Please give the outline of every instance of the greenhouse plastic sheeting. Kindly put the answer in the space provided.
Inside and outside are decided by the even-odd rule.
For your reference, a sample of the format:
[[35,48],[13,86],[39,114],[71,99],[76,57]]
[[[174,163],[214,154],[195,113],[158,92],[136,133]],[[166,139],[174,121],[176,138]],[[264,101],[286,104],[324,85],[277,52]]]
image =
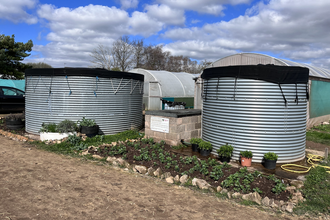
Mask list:
[[23,91],[25,91],[25,80],[12,80],[4,79],[0,79],[0,86],[4,86],[11,87],[19,89]]
[[319,116],[329,115],[330,113],[330,101],[329,97],[330,91],[330,83],[328,82],[312,80],[310,96],[310,103],[309,107],[310,113],[310,118],[321,117]]

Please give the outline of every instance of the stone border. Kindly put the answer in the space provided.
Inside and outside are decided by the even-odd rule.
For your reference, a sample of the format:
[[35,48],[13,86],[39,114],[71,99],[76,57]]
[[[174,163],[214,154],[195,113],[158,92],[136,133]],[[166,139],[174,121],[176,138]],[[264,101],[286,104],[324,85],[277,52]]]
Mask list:
[[21,135],[10,133],[12,132],[5,131],[1,129],[0,130],[0,134],[13,140],[17,141],[21,141],[25,142],[27,141],[31,142],[34,141],[34,140],[27,137],[25,137]]

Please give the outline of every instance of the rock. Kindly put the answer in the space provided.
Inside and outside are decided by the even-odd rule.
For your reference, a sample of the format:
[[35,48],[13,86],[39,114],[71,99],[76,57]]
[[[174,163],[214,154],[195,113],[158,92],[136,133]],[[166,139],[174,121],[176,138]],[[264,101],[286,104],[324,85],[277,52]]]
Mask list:
[[267,207],[270,206],[270,199],[268,197],[264,197],[261,202],[262,205]]
[[180,178],[179,175],[176,175],[174,178],[174,182],[176,183],[180,182]]
[[162,172],[160,168],[159,168],[154,172],[154,176],[159,177],[161,177]]
[[196,183],[198,179],[196,178],[195,177],[192,181],[192,185],[195,186],[198,184]]
[[282,205],[281,208],[282,211],[285,211],[286,209],[286,205]]
[[293,186],[294,186],[298,189],[302,188],[304,185],[303,181],[299,180],[292,180],[291,182],[290,180],[290,185]]
[[260,193],[254,192],[252,193],[246,194],[242,196],[242,199],[255,202],[260,205],[261,205],[261,199],[262,199],[260,195],[258,194]]
[[151,167],[149,169],[148,167],[148,172],[146,173],[150,176],[154,176],[155,169]]
[[228,190],[226,189],[222,189],[221,192],[223,194],[228,193]]
[[114,166],[118,166],[118,162],[117,161],[113,161],[112,164]]
[[298,196],[297,199],[298,197],[298,202],[303,202],[305,199],[304,200],[303,196]]
[[307,180],[306,179],[306,177],[304,176],[298,176],[297,179],[303,181]]
[[294,204],[290,202],[289,201],[285,209],[287,212],[292,213],[293,212]]
[[125,166],[126,165],[126,161],[121,158],[117,158],[116,160],[120,166]]
[[116,157],[107,157],[106,161],[109,162],[114,163],[112,162],[116,161]]
[[111,144],[112,146],[116,146],[117,144],[117,142],[112,142]]
[[135,168],[135,170],[140,173],[142,174],[146,174],[147,170],[148,169],[144,166],[137,165],[133,167]]
[[271,205],[270,203],[270,207],[274,209],[278,209],[279,207],[276,203],[272,203]]
[[287,192],[288,191],[292,194],[295,192],[296,188],[295,186],[290,186],[286,187]]
[[82,156],[87,155],[89,154],[88,150],[86,150],[82,152],[81,155],[84,155]]
[[174,179],[171,175],[170,177],[168,177],[165,179],[167,183],[173,184],[174,183]]
[[61,142],[61,140],[59,140],[55,143],[60,144]]
[[197,188],[204,189],[208,189],[212,186],[205,181],[206,180],[194,178],[192,181],[192,185],[197,186],[199,187]]
[[161,175],[161,179],[165,179],[171,176],[171,173],[169,172],[167,172]]
[[230,200],[231,198],[231,193],[229,192],[228,191],[227,196]]
[[185,184],[188,180],[188,175],[184,175],[180,177],[180,180],[181,184]]
[[97,152],[97,150],[98,148],[94,146],[89,146],[88,149],[88,151],[92,151]]
[[293,193],[293,196],[299,197],[297,196],[302,196],[302,193],[298,191],[299,192]]
[[285,204],[283,200],[280,200],[279,202],[280,206],[283,206]]
[[217,187],[217,192],[221,192],[223,188],[220,186]]
[[269,202],[269,206],[271,206],[271,208],[274,203],[275,205],[275,200],[274,199],[270,199]]
[[104,158],[99,155],[93,155],[92,157],[96,159],[102,159]]
[[243,196],[238,192],[236,192],[232,194],[233,199],[234,198],[239,198]]

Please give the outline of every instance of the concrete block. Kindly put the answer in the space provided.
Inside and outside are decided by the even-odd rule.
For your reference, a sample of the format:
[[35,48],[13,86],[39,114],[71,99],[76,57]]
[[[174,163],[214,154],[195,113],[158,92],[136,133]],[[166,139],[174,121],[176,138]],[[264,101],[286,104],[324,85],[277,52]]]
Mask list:
[[181,137],[180,138],[185,140],[186,141],[190,140],[191,138],[191,131],[186,131],[182,133],[181,132]]
[[151,130],[146,128],[145,131],[145,135],[149,137],[153,137],[154,135],[154,131]]
[[195,129],[201,129],[201,123],[195,123]]
[[185,132],[186,131],[191,131],[195,130],[195,123],[192,123],[184,125],[186,126]]
[[191,138],[197,138],[198,136],[198,130],[193,130],[195,131],[191,131]]
[[165,139],[165,137],[166,133],[160,132],[156,132],[158,131],[154,132],[154,135],[156,138]]
[[201,120],[202,116],[200,115],[198,116],[197,117],[198,120],[197,123],[201,123]]
[[177,118],[177,125],[181,125],[183,122],[182,118]]
[[182,120],[183,125],[184,124],[188,124],[191,123],[191,118],[193,117],[183,117]]
[[171,124],[169,128],[169,133],[178,133],[177,130],[178,126],[174,124]]
[[171,126],[172,125],[176,125],[177,123],[177,118],[169,117],[162,117],[164,118],[168,118],[169,120],[169,125]]
[[165,139],[167,140],[180,141],[180,135],[178,134],[172,133],[168,133],[165,135]]
[[198,116],[192,116],[191,119],[191,123],[198,123]]
[[183,124],[182,124],[178,126],[177,127],[176,133],[181,133],[185,131],[185,127],[187,127]]
[[145,121],[146,121],[150,122],[151,118],[151,115],[145,115]]
[[145,128],[150,128],[150,122],[146,121],[145,122]]
[[198,129],[198,138],[202,137],[201,136],[201,129]]

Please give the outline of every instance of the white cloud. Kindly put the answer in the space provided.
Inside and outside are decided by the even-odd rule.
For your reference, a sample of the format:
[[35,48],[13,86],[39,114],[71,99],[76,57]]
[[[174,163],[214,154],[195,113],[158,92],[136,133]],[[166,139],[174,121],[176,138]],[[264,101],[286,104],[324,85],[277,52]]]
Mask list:
[[120,2],[122,6],[123,9],[134,8],[136,8],[138,5],[139,1],[137,0],[120,0]]
[[226,8],[222,5],[229,4],[235,5],[237,4],[248,3],[252,0],[179,0],[181,1],[175,0],[157,0],[157,2],[167,5],[172,8],[175,8],[183,10],[191,10],[203,13],[215,15],[223,15],[223,10]]
[[[89,5],[72,9],[65,7],[57,8],[53,5],[40,5],[38,12],[39,17],[45,21],[51,31],[46,38],[51,42],[44,46],[40,45],[36,45],[33,50],[41,53],[45,62],[53,66],[62,66],[65,60],[68,66],[69,60],[73,66],[91,66],[89,53],[100,44],[111,46],[113,42],[123,35],[140,35],[147,37],[155,34],[162,30],[166,24],[164,19],[160,17],[155,18],[153,14],[149,15],[148,10],[145,12],[134,11],[131,16],[124,10],[115,7],[111,7],[96,5]],[[169,20],[168,23],[175,23],[177,20]]]
[[179,9],[173,9],[166,5],[147,5],[145,8],[145,9],[150,17],[166,24],[175,25],[182,25],[186,22],[185,21],[184,11]]
[[[218,59],[225,54],[230,51],[231,53],[256,51],[265,52],[269,52],[283,56],[289,59],[297,60],[303,62],[308,62],[317,63],[317,60],[322,59],[329,69],[330,65],[329,59],[323,59],[330,57],[330,51],[329,46],[330,40],[329,36],[330,18],[328,15],[330,6],[330,1],[322,0],[317,1],[301,0],[297,1],[285,0],[272,0],[267,4],[259,4],[249,9],[246,14],[233,19],[227,22],[223,21],[210,24],[206,24],[200,28],[177,28],[169,30],[162,37],[169,38],[177,42],[166,45],[165,48],[171,50],[173,54],[188,55],[193,54],[192,48],[197,51],[198,55],[191,57],[197,59],[201,57],[211,59],[215,57],[213,51],[219,51]],[[186,45],[190,43],[195,46],[190,48]],[[209,47],[210,52],[204,49]]]
[[37,2],[37,0],[13,0],[5,1],[7,0],[4,0],[0,1],[0,19],[4,19],[9,20],[15,23],[24,22],[28,24],[34,24],[38,22],[38,21],[37,17],[30,14],[25,11],[27,9],[32,9],[36,6]]

